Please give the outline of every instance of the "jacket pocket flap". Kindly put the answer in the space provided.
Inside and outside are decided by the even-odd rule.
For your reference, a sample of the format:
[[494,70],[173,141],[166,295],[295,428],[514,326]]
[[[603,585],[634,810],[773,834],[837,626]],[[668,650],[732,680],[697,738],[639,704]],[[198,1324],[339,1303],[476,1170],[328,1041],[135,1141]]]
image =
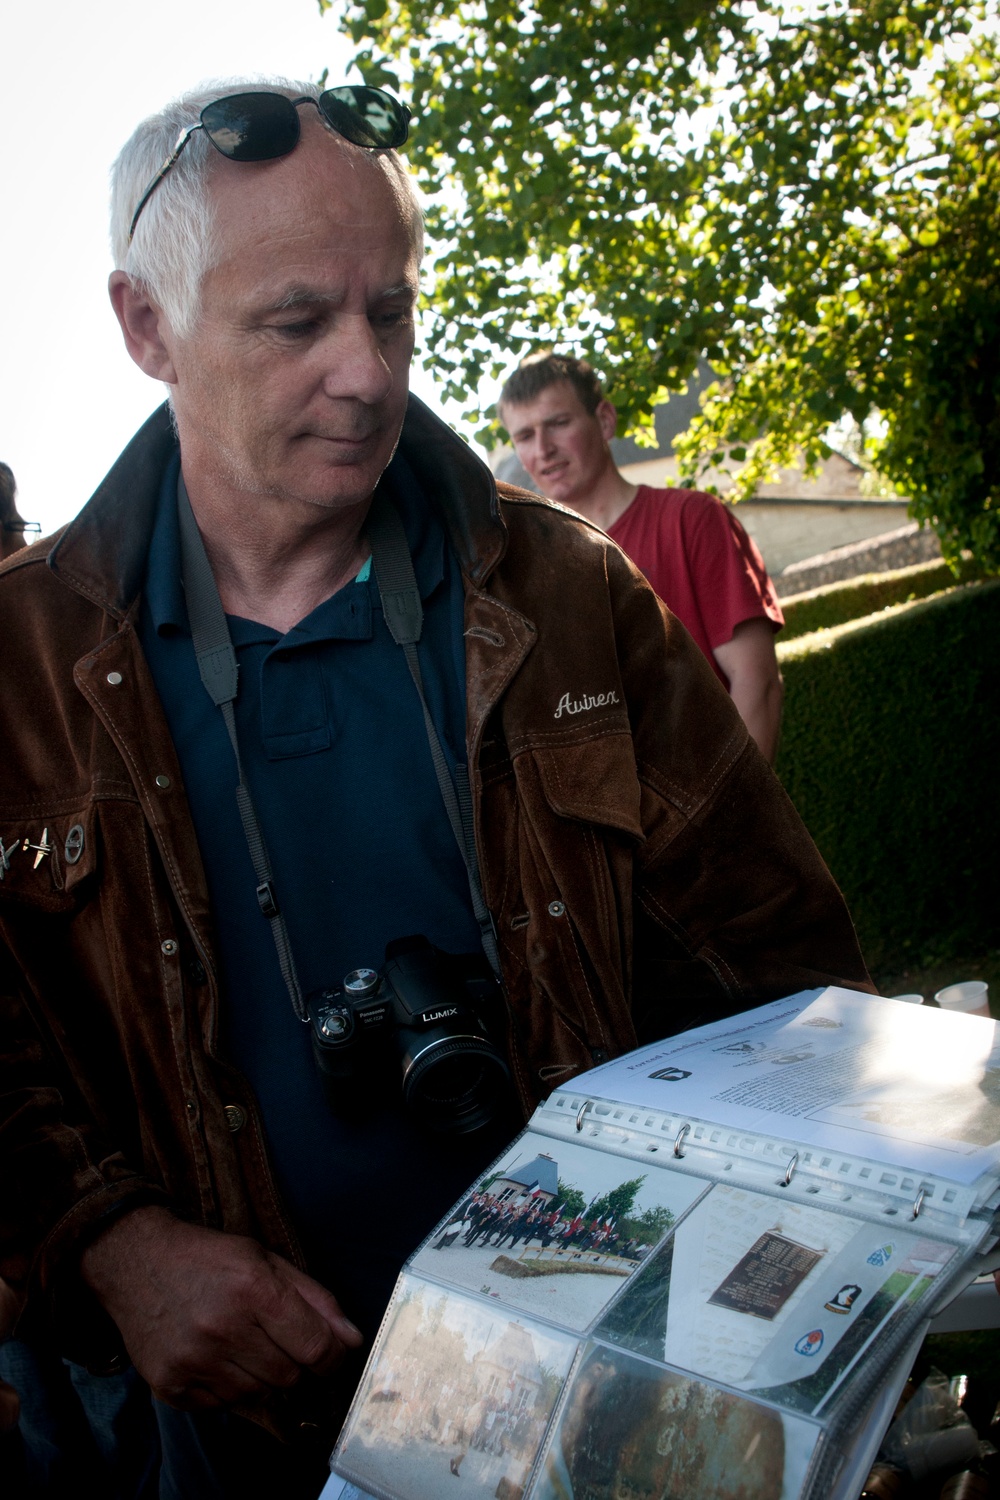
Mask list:
[[615,828],[637,838],[644,837],[640,817],[640,790],[631,737],[626,734],[611,734],[580,743],[532,751],[547,801],[554,812],[561,816]]
[[67,809],[61,806],[51,813],[37,812],[20,819],[7,817],[0,820],[0,901],[10,900],[52,911],[64,910],[73,905],[81,886],[97,869],[97,820],[94,802]]

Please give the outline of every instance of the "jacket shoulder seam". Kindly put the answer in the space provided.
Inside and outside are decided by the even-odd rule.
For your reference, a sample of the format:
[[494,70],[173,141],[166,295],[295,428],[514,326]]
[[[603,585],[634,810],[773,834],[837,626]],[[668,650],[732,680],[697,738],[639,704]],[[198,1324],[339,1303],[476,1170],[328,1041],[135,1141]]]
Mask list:
[[49,552],[66,528],[62,529],[49,538],[41,539],[11,554],[0,562],[0,577],[20,571],[27,568],[46,565]]
[[521,490],[498,481],[497,488],[498,497],[502,503],[528,508],[532,507],[556,512],[596,533],[606,541],[611,540],[603,529],[584,516],[559,502],[529,491]]

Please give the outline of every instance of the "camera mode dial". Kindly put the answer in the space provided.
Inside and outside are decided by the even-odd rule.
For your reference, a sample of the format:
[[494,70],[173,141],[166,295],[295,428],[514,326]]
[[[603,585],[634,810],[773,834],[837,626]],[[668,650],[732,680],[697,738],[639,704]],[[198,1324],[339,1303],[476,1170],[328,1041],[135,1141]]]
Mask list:
[[347,995],[353,1000],[365,998],[372,994],[378,989],[380,982],[380,977],[378,972],[370,968],[359,968],[349,972],[344,979],[344,989]]

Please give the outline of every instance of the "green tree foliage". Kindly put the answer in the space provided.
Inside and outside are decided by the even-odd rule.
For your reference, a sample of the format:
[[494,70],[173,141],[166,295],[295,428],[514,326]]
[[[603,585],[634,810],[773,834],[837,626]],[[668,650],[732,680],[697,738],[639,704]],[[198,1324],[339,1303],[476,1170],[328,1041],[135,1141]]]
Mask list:
[[656,1244],[673,1224],[674,1216],[671,1210],[662,1205],[646,1209],[636,1217],[626,1216],[618,1225],[619,1231],[624,1238],[634,1238],[642,1244]]
[[646,1179],[644,1174],[636,1178],[625,1181],[607,1193],[594,1200],[586,1211],[587,1219],[609,1220],[617,1225],[631,1214],[638,1193]]
[[560,1179],[557,1185],[557,1195],[556,1204],[561,1207],[563,1215],[570,1218],[582,1213],[586,1206],[586,1200],[582,1192],[574,1186],[566,1184]]
[[745,494],[798,450],[813,465],[826,455],[829,428],[846,414],[863,428],[869,457],[939,532],[948,556],[970,546],[985,563],[1000,563],[1000,332],[997,0],[548,0],[349,0],[343,19],[365,79],[402,90],[417,113],[410,154],[427,196],[434,261],[427,355],[452,397],[468,402],[485,375],[498,376],[530,349],[555,344],[587,353],[604,375],[630,430],[648,430],[652,406],[683,384],[705,354],[720,377],[682,448],[691,481],[725,450],[740,469],[737,493]]

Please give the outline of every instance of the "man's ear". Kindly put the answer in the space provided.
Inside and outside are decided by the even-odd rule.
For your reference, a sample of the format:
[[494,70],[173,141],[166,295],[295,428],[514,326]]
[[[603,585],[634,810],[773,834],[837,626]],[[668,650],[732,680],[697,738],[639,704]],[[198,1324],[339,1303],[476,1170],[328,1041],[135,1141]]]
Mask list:
[[617,410],[608,399],[604,397],[598,405],[594,413],[605,442],[609,442],[616,436],[617,422]]
[[131,358],[150,377],[169,384],[175,384],[177,377],[164,335],[169,329],[164,313],[141,288],[137,287],[123,271],[115,270],[109,278],[109,296]]

